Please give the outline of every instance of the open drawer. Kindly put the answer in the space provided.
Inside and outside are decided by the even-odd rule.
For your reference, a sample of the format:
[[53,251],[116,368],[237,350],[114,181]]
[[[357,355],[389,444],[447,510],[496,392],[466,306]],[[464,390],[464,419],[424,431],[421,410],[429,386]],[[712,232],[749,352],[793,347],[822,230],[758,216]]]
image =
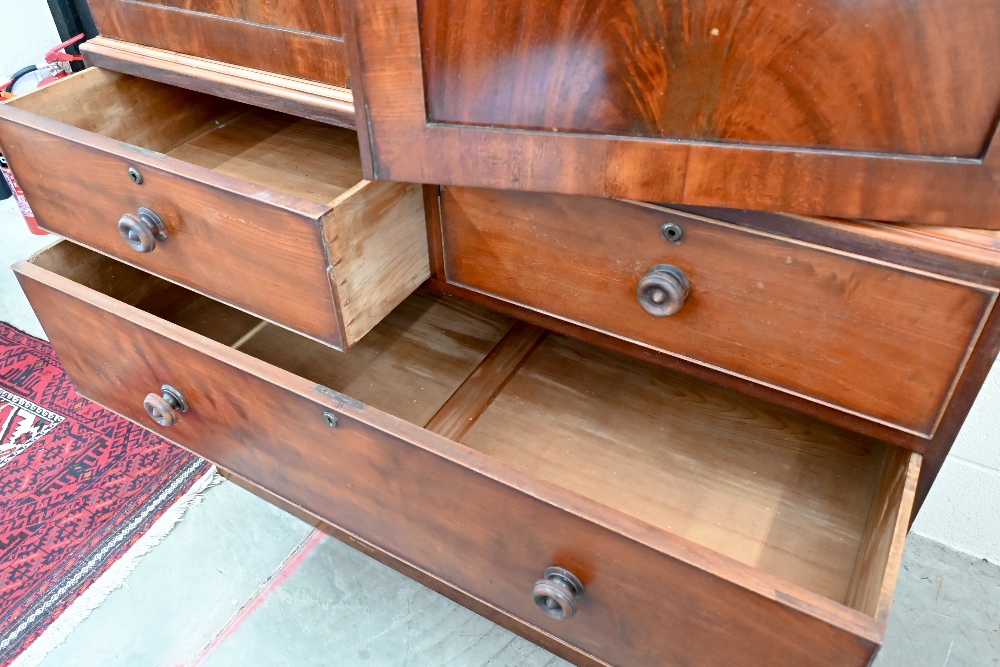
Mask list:
[[[726,211],[690,213],[643,203],[582,197],[447,187],[441,195],[441,241],[444,276],[448,282],[597,331],[710,372],[718,372],[797,401],[809,410],[826,410],[861,430],[888,427],[896,438],[926,443],[948,429],[963,406],[961,387],[967,368],[992,361],[995,345],[986,325],[997,303],[997,254],[959,278],[947,275],[957,256],[968,262],[968,249],[944,239],[927,247],[916,247],[912,232],[891,228],[866,248],[859,223],[802,219],[779,214],[756,214],[752,221],[765,230],[726,222]],[[805,238],[790,238],[765,229],[789,223]],[[944,433],[934,446],[947,448],[955,435]]]
[[366,338],[344,354],[79,246],[63,241],[14,267],[25,291],[78,391],[262,486],[497,611],[503,621],[580,664],[646,665],[865,666],[882,640],[907,528],[920,461],[920,456],[664,369],[530,326],[446,296],[418,291],[374,327]]
[[28,198],[40,225],[109,255],[338,348],[350,347],[429,276],[421,186],[363,180],[357,136],[353,131],[250,106],[127,75],[92,68],[0,106],[0,145]]

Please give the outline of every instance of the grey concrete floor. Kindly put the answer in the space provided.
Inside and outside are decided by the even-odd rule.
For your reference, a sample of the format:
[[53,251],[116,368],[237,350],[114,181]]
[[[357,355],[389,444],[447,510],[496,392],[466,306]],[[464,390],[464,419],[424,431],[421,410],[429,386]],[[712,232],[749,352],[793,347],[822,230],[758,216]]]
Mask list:
[[[206,490],[203,503],[190,509],[182,522],[140,562],[135,571],[42,663],[43,667],[96,666],[149,667],[279,667],[283,666],[406,667],[554,667],[566,663],[346,546],[229,482]],[[916,535],[909,536],[886,643],[874,667],[971,667],[1000,665],[1000,568]],[[43,335],[7,266],[55,239],[28,235],[11,201],[0,202],[0,319],[36,335]]]
[[0,202],[0,320],[12,325],[35,336],[44,337],[44,333],[21,290],[13,272],[8,269],[14,263],[28,256],[57,240],[56,236],[35,236],[28,231],[23,219],[12,198]]

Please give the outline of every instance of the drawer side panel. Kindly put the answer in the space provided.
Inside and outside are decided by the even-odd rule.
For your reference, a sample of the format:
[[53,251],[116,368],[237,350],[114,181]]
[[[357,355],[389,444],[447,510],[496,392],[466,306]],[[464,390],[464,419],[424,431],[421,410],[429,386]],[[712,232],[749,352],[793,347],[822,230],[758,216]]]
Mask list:
[[428,245],[421,185],[364,181],[334,202],[334,210],[323,218],[323,234],[329,247],[332,269],[332,277],[344,325],[346,346],[353,345],[407,297],[430,276]]

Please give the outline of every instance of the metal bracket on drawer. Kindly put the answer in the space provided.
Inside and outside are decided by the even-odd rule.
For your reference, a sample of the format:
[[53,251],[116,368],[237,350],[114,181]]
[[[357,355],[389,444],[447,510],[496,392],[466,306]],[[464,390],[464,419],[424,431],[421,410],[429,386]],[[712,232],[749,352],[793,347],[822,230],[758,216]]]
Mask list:
[[366,405],[359,401],[322,385],[316,385],[312,390],[334,400],[342,405],[346,405],[359,410],[365,409]]

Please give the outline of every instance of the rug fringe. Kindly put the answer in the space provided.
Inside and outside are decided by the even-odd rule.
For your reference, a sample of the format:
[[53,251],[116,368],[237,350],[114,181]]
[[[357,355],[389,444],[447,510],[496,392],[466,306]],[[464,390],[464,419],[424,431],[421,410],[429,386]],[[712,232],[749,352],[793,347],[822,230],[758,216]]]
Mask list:
[[63,643],[70,635],[112,592],[120,587],[135,569],[142,557],[166,537],[189,509],[201,503],[204,491],[225,480],[213,465],[187,492],[165,511],[139,539],[95,581],[82,593],[11,663],[9,667],[37,667],[47,655]]

